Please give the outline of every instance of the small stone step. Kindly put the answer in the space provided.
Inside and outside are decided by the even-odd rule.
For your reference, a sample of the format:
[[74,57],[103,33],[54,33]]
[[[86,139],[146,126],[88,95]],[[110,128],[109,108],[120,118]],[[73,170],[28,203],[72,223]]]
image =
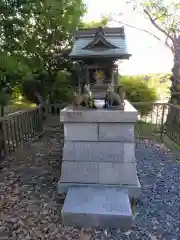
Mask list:
[[64,225],[71,226],[87,228],[91,227],[108,228],[128,229],[131,228],[132,222],[132,213],[131,206],[128,195],[125,191],[116,188],[108,187],[73,187],[68,190],[64,205],[61,212],[62,220]]

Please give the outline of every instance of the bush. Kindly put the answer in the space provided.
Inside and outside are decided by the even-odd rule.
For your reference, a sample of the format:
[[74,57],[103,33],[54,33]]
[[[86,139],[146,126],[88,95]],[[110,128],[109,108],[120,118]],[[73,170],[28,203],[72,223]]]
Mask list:
[[[152,103],[153,102],[157,100],[156,89],[152,86],[150,87],[146,81],[141,78],[143,77],[133,76],[125,76],[120,78],[120,82],[123,86],[125,93],[126,99],[133,103],[133,102],[137,102],[139,104],[135,104],[135,106],[142,116],[147,115],[151,111],[153,106]],[[148,101],[148,105],[147,103]]]
[[54,100],[60,102],[68,102],[72,100],[73,94],[75,90],[74,86],[73,85],[72,87],[70,74],[65,71],[58,71],[57,75],[56,76],[55,81],[52,88],[52,95]]
[[170,74],[165,76],[167,77],[165,78],[163,78],[163,75],[155,75],[148,79],[148,86],[150,87],[154,87],[156,89],[156,93],[158,100],[164,101],[168,101],[170,98],[170,89],[171,85]]
[[39,94],[43,99],[46,102],[54,103],[55,102],[66,102],[70,101],[71,97],[72,95],[73,97],[74,88],[71,83],[71,78],[70,74],[65,71],[59,71],[50,76],[44,73],[34,74],[31,79],[27,79],[23,82],[22,86],[22,90],[23,94],[28,101],[38,104],[39,102],[37,98],[37,94]]
[[22,98],[22,90],[20,85],[16,85],[12,90],[11,98],[11,102],[16,102],[21,100]]
[[35,79],[27,79],[27,80],[23,82],[22,87],[22,92],[26,100],[32,103],[38,104],[38,100],[36,96],[36,92],[40,94],[41,96],[43,93],[43,85],[42,87],[41,82]]

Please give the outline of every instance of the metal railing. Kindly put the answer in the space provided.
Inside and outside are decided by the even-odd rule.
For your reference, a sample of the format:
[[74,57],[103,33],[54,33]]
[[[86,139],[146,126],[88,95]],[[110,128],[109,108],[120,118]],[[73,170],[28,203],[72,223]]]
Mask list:
[[165,126],[165,133],[169,138],[175,142],[180,145],[180,107],[172,104],[168,104],[168,112],[166,121]]
[[139,116],[139,120],[138,121],[135,125],[135,129],[136,137],[146,137],[155,136],[161,139],[163,135],[167,135],[170,139],[179,145],[180,145],[180,107],[172,104],[166,103],[132,103],[137,109],[140,108],[148,109],[149,108],[151,109],[148,113],[147,115],[143,115]]
[[135,133],[136,137],[143,137],[141,138],[148,137],[157,137],[161,138],[164,133],[165,129],[165,125],[168,113],[169,105],[166,103],[160,103],[154,102],[156,103],[142,102],[134,103],[131,104],[138,110],[139,114],[137,123],[135,125]]

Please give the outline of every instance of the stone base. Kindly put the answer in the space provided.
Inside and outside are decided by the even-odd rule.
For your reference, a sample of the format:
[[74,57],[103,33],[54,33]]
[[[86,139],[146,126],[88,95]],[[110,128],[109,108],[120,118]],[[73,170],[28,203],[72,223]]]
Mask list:
[[112,185],[106,184],[95,184],[71,183],[67,183],[61,182],[59,179],[57,186],[57,191],[60,195],[65,193],[65,194],[67,193],[69,188],[74,187],[99,187],[103,189],[104,188],[115,188],[121,190],[126,190],[130,198],[133,198],[138,199],[140,197],[141,193],[141,188],[140,183],[137,177],[137,180],[136,185],[120,185],[110,184]]
[[75,109],[71,106],[66,107],[61,111],[60,118],[60,122],[64,123],[64,140],[63,159],[61,167],[61,177],[58,186],[58,193],[68,192],[68,188],[75,186],[92,187],[107,187],[127,190],[130,197],[138,198],[140,194],[140,185],[137,177],[135,151],[134,146],[134,124],[137,120],[138,112],[128,101],[125,101],[124,110],[119,110],[113,109],[110,111],[106,109],[90,109],[92,110]]
[[106,141],[113,142],[134,142],[134,124],[132,123],[112,123],[114,124],[108,123],[80,123],[74,122],[76,123],[64,123],[64,140],[67,141],[93,141],[108,142]]
[[137,120],[138,113],[137,111],[129,102],[125,100],[124,110],[119,110],[115,109],[110,110],[106,109],[86,109],[82,110],[74,109],[74,107],[70,105],[65,108],[61,111],[60,118],[60,122],[65,123],[116,123],[135,123]]
[[61,212],[62,217],[62,221],[64,225],[87,228],[89,227],[110,228],[127,229],[131,228],[132,222],[132,212],[128,194],[125,192],[116,188],[82,187],[78,187],[76,188],[70,188],[67,194],[64,205]]
[[129,143],[117,142],[80,142],[66,141],[64,142],[63,155],[63,161],[84,162],[94,162],[98,163],[102,162],[117,163],[136,163],[135,152],[134,143],[128,142]]
[[136,169],[136,163],[122,163],[100,162],[83,162],[63,161],[62,165],[61,166],[61,182],[65,182],[66,183],[70,182],[79,183],[85,183],[89,184],[90,183],[103,184],[130,185],[136,185],[137,174]]

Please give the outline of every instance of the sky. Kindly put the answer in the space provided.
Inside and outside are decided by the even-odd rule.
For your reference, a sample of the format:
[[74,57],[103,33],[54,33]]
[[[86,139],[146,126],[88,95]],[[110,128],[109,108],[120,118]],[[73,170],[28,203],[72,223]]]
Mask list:
[[[148,34],[130,27],[125,26],[125,33],[126,33],[128,52],[133,55],[130,59],[125,61],[119,65],[119,70],[120,74],[134,75],[135,74],[162,73],[170,72],[173,65],[173,57],[170,51],[163,42],[159,41],[152,36]],[[120,26],[119,20],[142,29],[145,29],[158,36],[159,37],[163,38],[163,35],[147,20],[139,13],[133,12],[130,5],[125,4],[125,0],[84,0],[84,1],[88,8],[88,11],[84,18],[85,21],[95,21],[100,19],[102,15],[112,14],[115,20],[108,25],[111,27],[116,27]],[[119,13],[123,13],[120,17]]]

